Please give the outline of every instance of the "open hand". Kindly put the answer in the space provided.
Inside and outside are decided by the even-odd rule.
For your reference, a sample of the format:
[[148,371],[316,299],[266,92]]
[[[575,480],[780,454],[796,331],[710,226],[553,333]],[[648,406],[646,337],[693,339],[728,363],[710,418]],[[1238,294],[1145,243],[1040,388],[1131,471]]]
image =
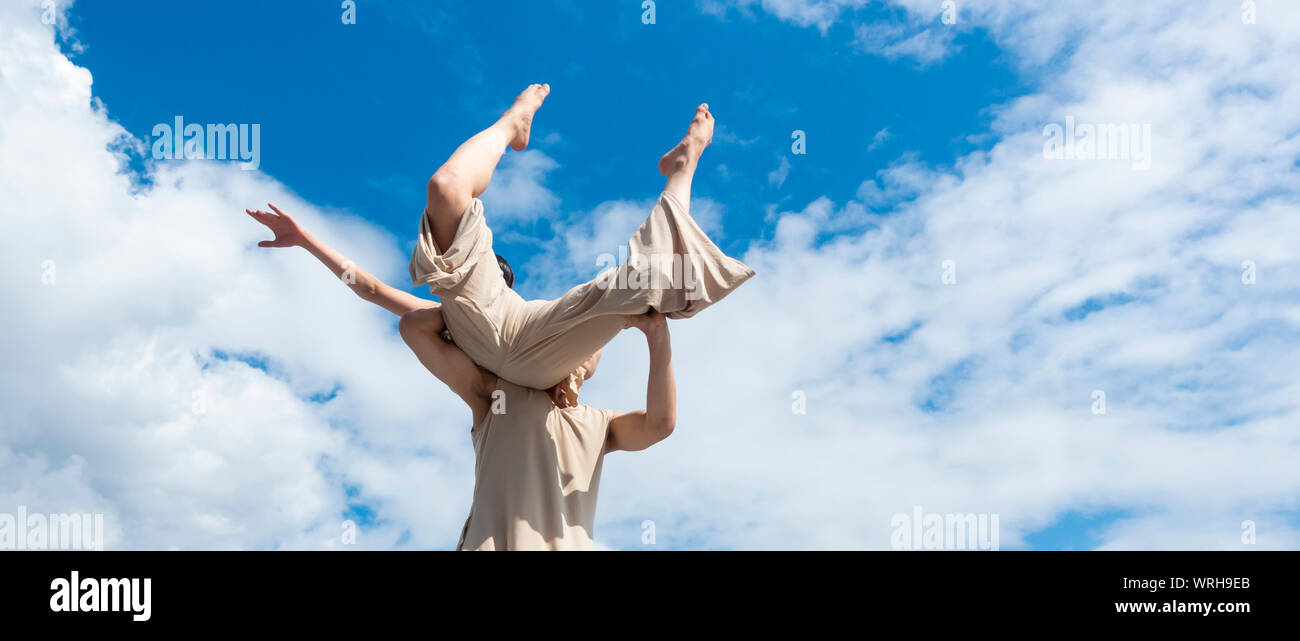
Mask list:
[[247,213],[256,220],[269,228],[276,235],[273,240],[259,242],[258,247],[291,247],[301,245],[305,239],[305,233],[293,218],[272,204],[267,204],[275,213],[258,210],[245,209]]

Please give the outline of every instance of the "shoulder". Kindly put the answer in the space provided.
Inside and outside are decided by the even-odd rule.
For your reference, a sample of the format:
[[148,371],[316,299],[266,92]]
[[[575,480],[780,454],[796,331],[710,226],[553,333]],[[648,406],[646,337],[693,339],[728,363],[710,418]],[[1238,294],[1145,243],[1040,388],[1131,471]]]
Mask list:
[[581,405],[563,411],[577,411],[581,421],[592,433],[599,433],[602,440],[607,440],[620,417],[625,416],[629,413],[597,408],[586,405]]

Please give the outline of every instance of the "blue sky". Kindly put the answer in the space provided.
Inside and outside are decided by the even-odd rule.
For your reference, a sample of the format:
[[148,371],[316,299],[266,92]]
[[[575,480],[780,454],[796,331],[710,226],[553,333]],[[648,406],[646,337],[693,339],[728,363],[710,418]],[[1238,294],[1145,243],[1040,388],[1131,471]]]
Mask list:
[[[912,512],[1000,514],[1002,549],[1242,549],[1248,523],[1262,547],[1300,548],[1296,427],[1300,422],[1300,264],[1293,239],[1300,237],[1300,89],[1286,80],[1299,62],[1300,6],[1279,0],[1259,0],[1257,20],[1233,3],[994,0],[961,3],[951,25],[933,0],[660,0],[654,25],[641,24],[642,2],[357,2],[357,25],[342,24],[339,2],[62,2],[58,25],[42,24],[39,0],[0,5],[0,196],[11,231],[1,243],[20,278],[0,282],[6,323],[28,339],[0,345],[0,422],[0,503],[110,514],[109,547],[337,548],[340,517],[361,522],[364,548],[446,548],[454,544],[468,507],[474,469],[463,404],[427,377],[394,334],[392,317],[357,302],[306,255],[255,248],[265,233],[239,211],[272,199],[367,268],[402,286],[426,179],[460,141],[490,123],[528,82],[550,82],[553,92],[536,118],[530,152],[508,154],[489,195],[488,219],[527,296],[553,296],[584,277],[633,230],[663,183],[654,163],[682,134],[696,104],[708,101],[720,125],[694,183],[693,213],[726,251],[753,266],[759,275],[709,313],[673,326],[680,420],[674,437],[642,453],[610,456],[602,483],[596,538],[602,546],[643,550],[641,523],[653,520],[660,548],[889,548],[891,517]],[[181,115],[189,123],[259,123],[261,167],[116,156],[124,141],[148,145],[153,127]],[[1150,126],[1150,167],[1103,158],[1054,159],[1045,152],[1045,128],[1066,121]],[[644,402],[644,345],[620,336],[583,394],[592,405],[631,410]],[[807,155],[791,154],[792,131],[807,132]],[[147,183],[142,190],[118,173],[123,162]]]
[[[404,238],[410,237],[422,204],[422,183],[460,142],[495,119],[523,85],[549,81],[554,91],[536,120],[535,146],[560,163],[547,182],[566,210],[588,209],[610,199],[651,197],[663,186],[654,162],[680,138],[696,104],[708,101],[730,143],[718,137],[695,185],[695,194],[726,202],[724,249],[735,250],[773,231],[764,209],[771,203],[803,203],[824,195],[840,200],[852,198],[859,183],[909,151],[922,161],[945,164],[974,148],[968,137],[985,131],[990,117],[984,107],[1016,95],[1020,81],[989,41],[978,33],[960,37],[961,54],[926,67],[868,56],[843,45],[853,37],[848,25],[834,26],[825,37],[816,30],[798,30],[764,14],[726,22],[696,11],[691,1],[659,2],[656,25],[642,25],[640,2],[360,2],[356,25],[342,25],[342,10],[328,2],[250,2],[132,2],[79,4],[71,20],[87,50],[74,59],[95,73],[95,93],[124,127],[146,141],[154,125],[181,114],[188,122],[262,123],[262,170],[319,205],[352,211]],[[506,242],[500,249],[517,265],[525,265],[536,245]],[[518,230],[543,241],[557,233],[549,220]],[[812,154],[791,155],[792,131],[806,131]],[[779,187],[768,180],[782,157],[793,162],[789,176]],[[869,151],[881,129],[889,136]]]

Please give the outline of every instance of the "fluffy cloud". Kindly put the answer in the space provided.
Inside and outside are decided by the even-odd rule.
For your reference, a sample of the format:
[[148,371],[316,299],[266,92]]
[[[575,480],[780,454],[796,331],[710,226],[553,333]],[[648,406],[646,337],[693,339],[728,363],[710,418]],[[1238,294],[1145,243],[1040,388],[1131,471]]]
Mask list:
[[[660,489],[650,499],[615,479],[603,496],[603,517],[633,529],[658,514],[677,543],[769,547],[889,546],[889,516],[920,504],[929,512],[1000,513],[1004,547],[1070,513],[1119,515],[1095,532],[1099,546],[1125,548],[1239,548],[1243,520],[1257,523],[1260,546],[1289,547],[1296,543],[1297,456],[1300,266],[1296,256],[1300,97],[1287,72],[1300,62],[1300,11],[1290,2],[1259,2],[1257,24],[1244,24],[1237,6],[1175,3],[1035,3],[1007,1],[962,8],[961,20],[988,32],[1038,84],[1037,91],[996,107],[996,145],[943,167],[923,166],[907,157],[857,188],[858,199],[839,206],[824,197],[797,211],[778,211],[772,239],[753,245],[744,258],[760,275],[702,322],[674,325],[686,425],[669,441],[631,462]],[[1043,128],[1069,116],[1081,122],[1151,124],[1153,163],[1144,171],[1126,161],[1045,159]],[[798,26],[824,26],[807,16],[841,15],[841,2],[762,5]],[[807,416],[790,413],[794,392],[807,395]],[[902,3],[903,10],[929,16],[935,3]],[[1106,393],[1107,413],[1092,413],[1095,391]],[[1265,275],[1246,285],[1244,264]],[[953,266],[956,282],[942,284],[944,265]]]
[[815,26],[824,33],[845,10],[863,7],[868,4],[868,0],[700,0],[699,4],[703,12],[725,17],[729,9],[736,9],[749,14],[757,7],[779,18],[800,26]]
[[[142,186],[121,169],[142,148],[92,100],[91,75],[59,53],[51,26],[42,24],[39,1],[0,6],[0,194],[5,226],[2,244],[9,277],[0,283],[7,340],[0,344],[0,511],[105,513],[109,547],[261,548],[339,546],[343,518],[373,510],[380,516],[361,533],[361,546],[452,546],[467,508],[473,468],[467,450],[468,415],[406,353],[384,313],[359,304],[304,253],[256,248],[265,233],[241,212],[271,200],[291,211],[361,263],[400,283],[405,260],[395,240],[369,224],[339,212],[321,212],[267,177],[229,164],[148,162],[150,185]],[[459,497],[455,500],[429,502],[430,495]]]
[[486,210],[491,211],[497,223],[511,223],[534,220],[555,211],[560,200],[545,184],[547,174],[558,167],[558,163],[540,150],[530,149],[519,153],[506,153],[493,177],[491,188],[481,196]]

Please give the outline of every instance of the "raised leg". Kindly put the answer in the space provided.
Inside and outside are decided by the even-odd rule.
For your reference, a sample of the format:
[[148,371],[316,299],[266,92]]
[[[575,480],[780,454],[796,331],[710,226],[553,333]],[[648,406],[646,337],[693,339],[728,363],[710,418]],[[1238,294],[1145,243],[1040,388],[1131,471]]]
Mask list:
[[714,119],[707,104],[701,104],[689,126],[686,137],[659,160],[659,169],[668,179],[665,189],[685,205],[689,205],[692,178],[704,149],[711,143],[714,129]]
[[440,249],[445,251],[452,241],[463,213],[473,199],[485,191],[496,167],[507,146],[521,152],[527,146],[533,116],[549,93],[549,84],[534,84],[525,89],[496,123],[472,137],[460,146],[429,180],[427,186],[427,212],[431,216],[434,238]]

